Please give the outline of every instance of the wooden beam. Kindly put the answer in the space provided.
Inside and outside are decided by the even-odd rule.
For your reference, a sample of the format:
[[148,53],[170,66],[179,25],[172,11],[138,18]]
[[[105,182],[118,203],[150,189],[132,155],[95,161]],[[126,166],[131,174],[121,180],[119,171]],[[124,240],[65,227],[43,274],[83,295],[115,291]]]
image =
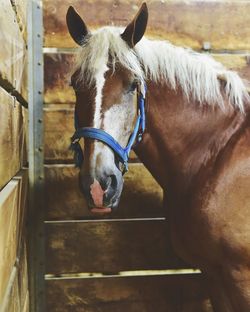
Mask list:
[[46,284],[47,288],[47,312],[84,311],[121,312],[150,312],[154,311],[161,312],[185,312],[190,311],[209,312],[213,312],[204,282],[200,275],[174,275],[172,276],[126,277],[83,279],[67,279],[47,280]]
[[132,220],[130,221],[109,221],[83,222],[79,221],[71,222],[51,222],[46,224],[47,234],[46,273],[59,275],[65,273],[98,272],[113,274],[121,271],[184,268],[189,267],[175,255],[172,248],[169,237],[167,220]]

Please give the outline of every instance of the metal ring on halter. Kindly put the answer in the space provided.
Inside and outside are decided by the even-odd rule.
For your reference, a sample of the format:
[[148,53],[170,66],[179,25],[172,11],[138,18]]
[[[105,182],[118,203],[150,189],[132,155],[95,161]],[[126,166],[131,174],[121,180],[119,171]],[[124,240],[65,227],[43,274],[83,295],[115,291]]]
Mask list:
[[142,140],[142,136],[145,130],[145,125],[146,121],[145,114],[145,106],[146,86],[143,80],[138,87],[138,97],[137,101],[138,109],[138,114],[134,129],[129,139],[127,146],[124,148],[110,135],[106,132],[104,130],[90,127],[85,127],[79,128],[75,111],[75,126],[76,130],[74,134],[71,139],[71,143],[70,147],[74,152],[74,157],[75,163],[77,167],[81,167],[83,160],[83,152],[79,143],[80,138],[88,138],[97,140],[102,142],[108,146],[112,149],[119,160],[124,166],[123,171],[123,175],[128,169],[128,161],[130,152],[133,147],[137,139],[138,144]]

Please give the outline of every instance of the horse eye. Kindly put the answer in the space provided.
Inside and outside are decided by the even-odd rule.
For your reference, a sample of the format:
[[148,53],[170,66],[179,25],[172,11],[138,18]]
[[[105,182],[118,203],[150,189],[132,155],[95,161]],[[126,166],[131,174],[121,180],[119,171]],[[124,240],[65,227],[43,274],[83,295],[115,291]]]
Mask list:
[[135,90],[137,87],[137,82],[135,81],[130,85],[129,89],[129,93],[130,92],[136,91]]

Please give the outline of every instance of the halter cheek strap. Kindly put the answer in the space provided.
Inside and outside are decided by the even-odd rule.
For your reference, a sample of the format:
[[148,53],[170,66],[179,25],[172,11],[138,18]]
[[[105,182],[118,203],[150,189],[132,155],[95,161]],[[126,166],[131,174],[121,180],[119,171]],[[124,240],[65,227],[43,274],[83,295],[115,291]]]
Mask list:
[[77,167],[81,167],[83,160],[83,152],[79,143],[81,138],[88,138],[97,140],[102,142],[111,148],[120,161],[124,167],[123,174],[128,170],[128,161],[130,152],[134,144],[137,140],[138,144],[142,139],[142,136],[145,130],[145,107],[146,85],[142,81],[138,87],[138,114],[134,129],[129,139],[127,146],[124,148],[109,134],[106,132],[104,130],[90,127],[85,127],[79,128],[75,111],[75,132],[71,139],[71,144],[70,148],[74,151],[74,157],[75,163]]

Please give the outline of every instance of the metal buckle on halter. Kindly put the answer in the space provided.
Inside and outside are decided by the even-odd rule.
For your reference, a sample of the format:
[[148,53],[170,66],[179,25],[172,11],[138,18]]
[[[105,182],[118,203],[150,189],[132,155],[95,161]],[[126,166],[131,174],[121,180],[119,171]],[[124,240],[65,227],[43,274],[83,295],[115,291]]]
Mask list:
[[143,137],[143,133],[141,132],[139,133],[138,134],[137,139],[137,143],[140,143],[142,141]]

